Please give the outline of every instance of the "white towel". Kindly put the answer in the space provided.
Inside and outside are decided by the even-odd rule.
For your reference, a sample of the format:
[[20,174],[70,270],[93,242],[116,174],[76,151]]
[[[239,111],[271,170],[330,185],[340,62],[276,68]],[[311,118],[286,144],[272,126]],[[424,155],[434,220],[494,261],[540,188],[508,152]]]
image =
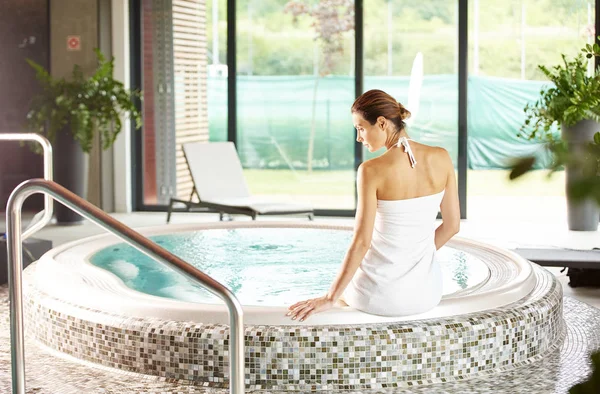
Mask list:
[[[388,316],[403,316],[426,312],[439,304],[443,293],[441,268],[435,258],[436,253],[435,240],[435,222],[444,193],[443,191],[432,195],[402,200],[378,200],[376,219],[370,248],[356,273],[343,294],[344,301],[351,307],[372,314]],[[406,138],[399,140],[398,146],[402,145],[409,156],[412,168],[417,164]]]

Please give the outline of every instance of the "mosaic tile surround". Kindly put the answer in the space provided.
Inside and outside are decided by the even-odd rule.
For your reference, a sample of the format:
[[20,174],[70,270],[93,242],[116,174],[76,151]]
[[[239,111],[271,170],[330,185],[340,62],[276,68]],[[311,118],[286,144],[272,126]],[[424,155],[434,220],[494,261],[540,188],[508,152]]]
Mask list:
[[[388,324],[321,326],[246,326],[246,359],[245,378],[247,388],[276,390],[375,389],[410,387],[425,384],[456,381],[529,363],[560,345],[564,334],[562,314],[562,289],[552,275],[536,266],[537,285],[532,293],[518,302],[501,308],[447,318]],[[27,326],[28,335],[50,348],[77,358],[110,367],[208,387],[223,388],[228,387],[228,326],[134,318],[109,314],[65,304],[27,285],[25,289],[25,311]],[[24,274],[29,275],[36,269],[34,264]]]
[[[591,372],[589,354],[600,348],[600,310],[570,297],[563,297],[563,308],[566,334],[563,341],[552,350],[517,367],[508,367],[503,371],[483,373],[472,378],[427,385],[419,385],[401,388],[347,390],[342,392],[349,394],[416,394],[420,393],[451,394],[567,394],[572,386],[588,377]],[[78,359],[50,349],[31,338],[26,337],[25,345],[27,394],[230,394],[228,389],[205,387],[182,381],[171,382],[164,378],[123,371]],[[11,378],[8,300],[8,288],[0,285],[0,393],[11,393]],[[291,392],[268,390],[246,390],[247,393],[265,394]],[[309,391],[294,391],[298,393]]]

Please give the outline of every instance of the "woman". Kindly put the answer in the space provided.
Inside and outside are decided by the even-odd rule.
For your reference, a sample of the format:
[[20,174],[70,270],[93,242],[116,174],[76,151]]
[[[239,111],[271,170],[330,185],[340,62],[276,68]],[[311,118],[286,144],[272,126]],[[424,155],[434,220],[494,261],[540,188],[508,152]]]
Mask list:
[[[398,316],[422,313],[435,307],[442,298],[442,278],[439,264],[435,258],[435,252],[460,230],[460,211],[454,167],[448,152],[443,148],[427,146],[413,141],[407,135],[404,121],[411,113],[387,93],[379,90],[371,90],[357,98],[351,109],[354,124],[357,131],[357,138],[371,153],[386,147],[386,152],[379,157],[363,162],[357,170],[358,200],[354,236],[339,272],[326,295],[296,303],[289,308],[288,316],[303,321],[311,315],[331,308],[335,305],[346,305],[368,313],[387,316]],[[434,230],[437,212],[441,209],[443,223]]]

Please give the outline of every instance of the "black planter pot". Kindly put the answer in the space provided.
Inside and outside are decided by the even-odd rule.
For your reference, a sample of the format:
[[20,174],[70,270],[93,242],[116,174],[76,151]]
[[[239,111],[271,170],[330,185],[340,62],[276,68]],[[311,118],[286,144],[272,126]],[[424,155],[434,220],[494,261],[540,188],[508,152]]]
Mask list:
[[[600,209],[594,199],[590,198],[579,201],[574,200],[569,194],[568,189],[568,185],[582,176],[577,170],[567,167],[566,170],[568,225],[570,230],[577,231],[596,231],[598,228]],[[590,120],[583,120],[570,127],[562,126],[562,138],[568,142],[569,150],[572,155],[576,155],[583,154],[585,145],[593,141],[593,135],[600,129],[600,125],[594,121]]]
[[[79,196],[83,198],[85,193],[84,186],[84,170],[85,156],[78,142],[75,142],[68,126],[57,134],[55,141],[52,143],[53,151],[54,181],[68,189]],[[78,224],[83,221],[83,217],[63,205],[59,202],[54,202],[54,209],[57,224]]]

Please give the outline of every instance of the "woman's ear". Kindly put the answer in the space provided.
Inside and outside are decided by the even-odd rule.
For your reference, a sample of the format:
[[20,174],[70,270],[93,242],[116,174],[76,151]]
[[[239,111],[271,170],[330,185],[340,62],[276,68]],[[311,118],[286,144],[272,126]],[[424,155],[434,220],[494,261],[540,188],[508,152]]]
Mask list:
[[379,126],[382,130],[385,130],[386,122],[386,118],[382,116],[380,116],[377,118],[377,122]]

